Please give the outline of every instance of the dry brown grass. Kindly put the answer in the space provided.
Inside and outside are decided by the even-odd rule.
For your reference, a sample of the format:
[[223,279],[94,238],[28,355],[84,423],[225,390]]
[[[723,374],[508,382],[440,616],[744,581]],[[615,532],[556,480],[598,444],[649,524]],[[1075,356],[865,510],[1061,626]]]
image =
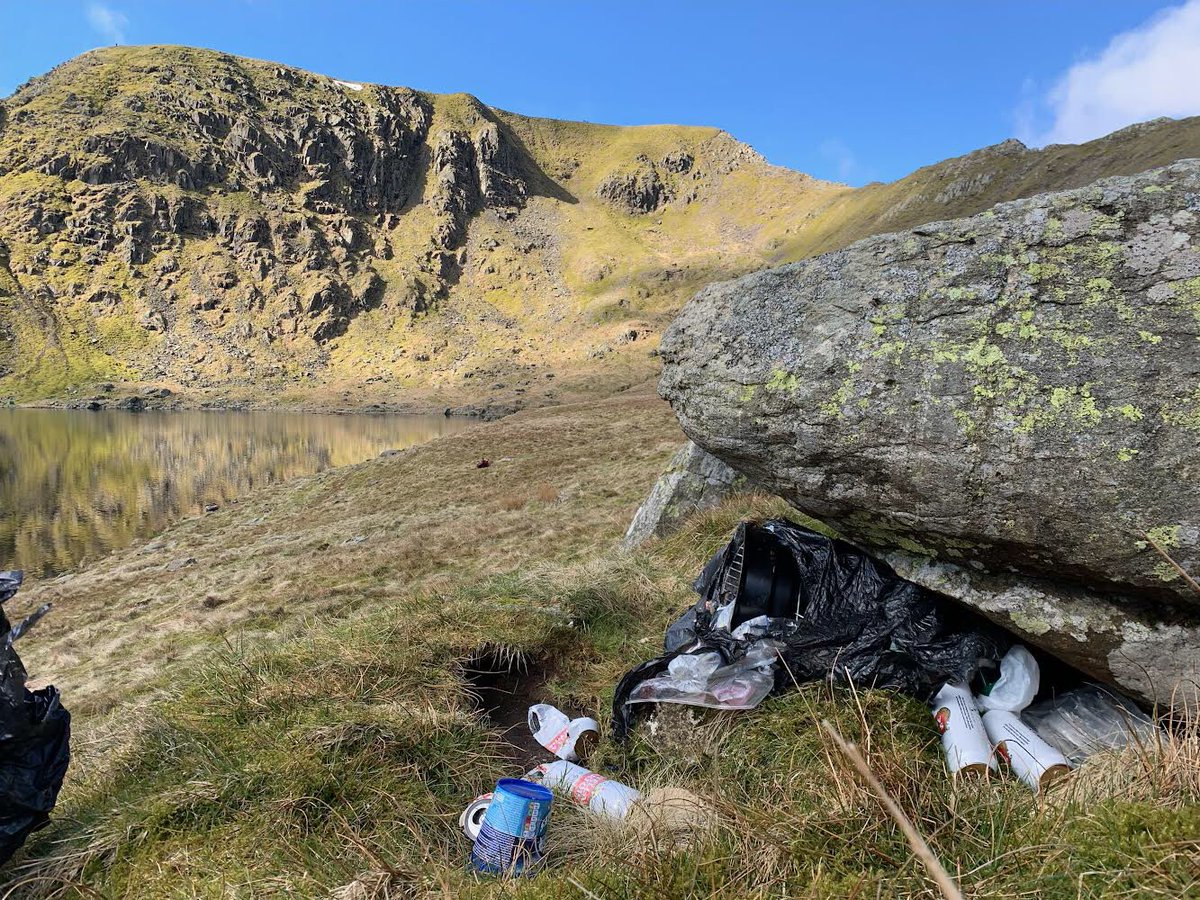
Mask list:
[[[294,633],[315,615],[341,614],[357,607],[401,606],[406,598],[468,580],[573,557],[616,539],[682,436],[666,404],[648,386],[611,399],[523,413],[426,444],[398,457],[374,460],[257,491],[217,513],[180,523],[155,540],[117,553],[80,572],[28,586],[21,599],[32,606],[49,600],[56,606],[24,653],[33,674],[55,680],[78,715],[105,712],[132,691],[169,683],[171,669],[235,632],[250,645]],[[182,556],[201,562],[171,573],[166,566]],[[475,468],[481,456],[493,460],[490,468]],[[550,487],[546,475],[552,474],[562,493]],[[514,498],[538,498],[536,508]],[[345,543],[355,535],[365,535],[365,542]]]
[[501,510],[508,512],[518,511],[524,508],[528,502],[528,498],[519,494],[513,493],[502,496],[498,503]]

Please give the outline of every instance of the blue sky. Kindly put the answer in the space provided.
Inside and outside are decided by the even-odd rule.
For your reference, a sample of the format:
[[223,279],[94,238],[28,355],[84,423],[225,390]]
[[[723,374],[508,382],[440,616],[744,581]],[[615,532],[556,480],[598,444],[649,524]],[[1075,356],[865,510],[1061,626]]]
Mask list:
[[1200,0],[1170,3],[1135,0],[1009,0],[1005,2],[708,2],[624,2],[464,0],[303,2],[299,0],[205,0],[198,2],[115,0],[0,0],[0,96],[9,94],[18,84],[89,48],[112,43],[172,43],[202,46],[290,64],[345,79],[404,85],[439,92],[469,91],[491,105],[531,115],[625,124],[666,123],[718,125],[751,144],[775,163],[852,184],[898,178],[918,167],[1017,135],[1031,144],[1086,139],[1147,117],[1200,113]]

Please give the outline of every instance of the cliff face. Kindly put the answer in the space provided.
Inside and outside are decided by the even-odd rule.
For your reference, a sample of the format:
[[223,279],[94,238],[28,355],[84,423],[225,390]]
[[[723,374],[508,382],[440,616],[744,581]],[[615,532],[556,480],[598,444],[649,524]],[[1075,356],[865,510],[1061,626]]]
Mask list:
[[104,381],[153,382],[188,392],[307,395],[354,385],[377,397],[416,387],[455,394],[555,394],[535,378],[573,368],[650,370],[649,343],[663,315],[713,269],[727,273],[766,251],[754,225],[732,239],[733,253],[691,250],[694,244],[718,247],[714,234],[692,241],[692,223],[681,221],[676,240],[662,240],[663,217],[673,213],[717,233],[734,223],[717,187],[741,170],[776,181],[797,201],[827,189],[802,176],[770,168],[753,152],[712,129],[624,129],[531,120],[492,110],[467,95],[443,96],[335,80],[289,68],[184,48],[123,48],[91,52],[26,85],[4,103],[0,150],[0,339],[5,349],[0,394],[22,399],[91,391]]
[[517,406],[630,383],[652,374],[658,333],[686,298],[703,284],[931,217],[971,212],[1042,183],[1070,180],[1083,164],[1118,170],[1133,159],[1200,154],[1194,124],[1166,123],[1101,154],[1050,155],[1007,145],[924,170],[901,182],[854,191],[771,166],[752,150],[713,128],[626,128],[532,119],[488,108],[474,98],[346,82],[273,64],[188,48],[137,47],[94,50],[29,83],[0,105],[0,398],[84,400],[116,383],[167,387],[196,399],[361,404],[417,396],[446,401],[483,399]]

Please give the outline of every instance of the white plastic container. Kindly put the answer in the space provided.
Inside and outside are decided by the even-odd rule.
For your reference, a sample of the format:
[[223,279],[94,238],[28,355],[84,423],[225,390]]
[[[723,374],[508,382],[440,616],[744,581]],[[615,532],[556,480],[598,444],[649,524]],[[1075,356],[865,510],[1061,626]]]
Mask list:
[[559,758],[572,762],[584,761],[599,740],[599,726],[595,719],[588,717],[572,719],[551,704],[535,704],[528,708],[528,727],[537,742]]
[[948,769],[953,774],[982,774],[997,769],[992,747],[971,692],[965,684],[946,683],[935,697],[931,709],[942,736],[942,743]]
[[540,781],[544,786],[561,793],[578,805],[586,806],[596,813],[615,819],[624,819],[634,803],[641,799],[641,793],[635,789],[567,761],[558,761],[538,766],[530,775]]
[[1065,756],[1042,739],[1013,713],[1003,710],[991,710],[983,715],[984,727],[998,755],[1009,763],[1014,773],[1035,792],[1043,791],[1054,779],[1071,771]]

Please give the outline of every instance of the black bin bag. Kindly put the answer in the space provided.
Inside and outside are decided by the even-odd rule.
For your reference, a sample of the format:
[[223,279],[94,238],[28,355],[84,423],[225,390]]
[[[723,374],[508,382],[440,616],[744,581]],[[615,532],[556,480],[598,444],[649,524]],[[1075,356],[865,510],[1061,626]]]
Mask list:
[[[0,866],[8,861],[22,845],[29,834],[48,823],[69,764],[70,715],[61,704],[58,691],[52,685],[32,692],[26,687],[27,673],[12,643],[50,608],[45,606],[27,619],[13,627],[0,607]],[[0,605],[14,596],[22,581],[21,572],[0,572]]]
[[629,701],[636,688],[648,679],[663,676],[676,656],[716,651],[728,665],[744,657],[759,641],[775,641],[780,662],[774,668],[775,694],[801,682],[825,679],[865,687],[888,688],[926,701],[947,681],[968,681],[981,669],[993,669],[1011,642],[1006,632],[956,602],[899,577],[890,567],[849,543],[834,540],[783,518],[760,523],[742,522],[728,545],[713,557],[693,585],[701,598],[668,628],[663,655],[633,668],[618,684],[614,698],[612,731],[619,740],[627,738],[636,704]]

